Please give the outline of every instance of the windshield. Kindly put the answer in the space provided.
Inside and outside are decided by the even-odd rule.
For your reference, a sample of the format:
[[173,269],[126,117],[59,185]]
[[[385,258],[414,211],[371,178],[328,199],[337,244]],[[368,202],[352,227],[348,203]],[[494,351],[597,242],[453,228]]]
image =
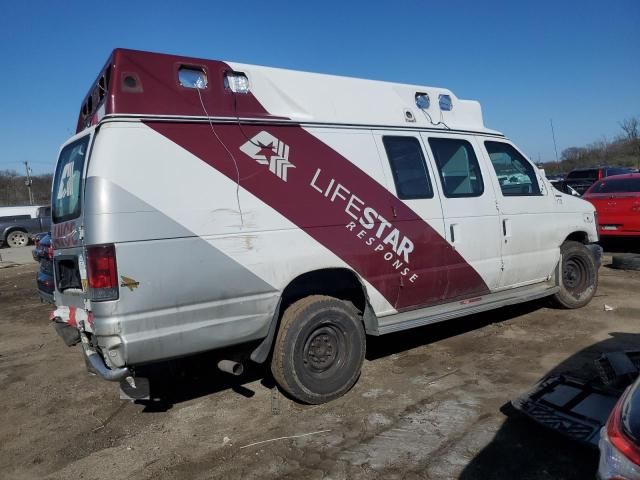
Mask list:
[[77,218],[80,214],[81,207],[80,203],[81,199],[81,184],[82,174],[90,137],[87,135],[63,148],[58,159],[52,192],[52,219],[55,224]]
[[640,193],[640,177],[636,178],[614,179],[605,179],[594,185],[590,192],[591,193],[599,194],[604,193],[631,193],[633,192]]

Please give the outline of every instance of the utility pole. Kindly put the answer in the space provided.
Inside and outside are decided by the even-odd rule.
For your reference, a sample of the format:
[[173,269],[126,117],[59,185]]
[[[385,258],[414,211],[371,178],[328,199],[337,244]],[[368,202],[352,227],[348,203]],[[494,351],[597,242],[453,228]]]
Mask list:
[[26,178],[25,185],[27,186],[29,194],[29,199],[30,205],[33,205],[34,201],[33,200],[32,183],[31,174],[31,170],[28,164],[28,161],[24,161],[26,172]]
[[559,163],[557,148],[555,135],[553,123],[552,119],[550,119],[550,122],[553,140],[555,153],[556,163]]

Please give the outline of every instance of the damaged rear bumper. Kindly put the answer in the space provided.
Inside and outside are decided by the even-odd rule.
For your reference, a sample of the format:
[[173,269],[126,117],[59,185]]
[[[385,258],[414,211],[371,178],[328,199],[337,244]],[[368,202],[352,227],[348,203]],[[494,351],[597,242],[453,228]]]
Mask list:
[[91,317],[85,310],[66,307],[58,307],[55,311],[50,314],[50,318],[53,323],[57,333],[63,340],[67,346],[73,346],[79,343],[81,344],[88,368],[91,372],[96,374],[105,380],[110,381],[120,381],[131,375],[130,369],[126,367],[114,368],[109,368],[105,363],[101,354],[92,347],[87,336],[82,330],[86,323],[91,323]]
[[95,373],[105,380],[110,381],[120,381],[131,375],[130,370],[126,367],[115,368],[111,369],[107,367],[101,355],[90,346],[87,337],[82,334],[82,343],[83,351],[91,369]]

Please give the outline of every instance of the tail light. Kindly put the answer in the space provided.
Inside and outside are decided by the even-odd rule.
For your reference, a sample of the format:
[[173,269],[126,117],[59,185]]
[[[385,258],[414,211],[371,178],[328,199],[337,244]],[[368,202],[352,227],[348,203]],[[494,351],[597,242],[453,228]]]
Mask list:
[[115,249],[114,245],[100,245],[87,247],[87,275],[89,296],[91,300],[98,301],[114,300],[118,298],[118,288]]
[[609,418],[606,428],[607,428],[607,435],[611,444],[631,462],[638,466],[640,465],[640,447],[633,442],[624,431],[623,427],[622,414],[623,408],[627,394],[625,394],[617,403]]
[[50,245],[47,249],[47,258],[50,260],[54,259],[53,258],[53,247]]

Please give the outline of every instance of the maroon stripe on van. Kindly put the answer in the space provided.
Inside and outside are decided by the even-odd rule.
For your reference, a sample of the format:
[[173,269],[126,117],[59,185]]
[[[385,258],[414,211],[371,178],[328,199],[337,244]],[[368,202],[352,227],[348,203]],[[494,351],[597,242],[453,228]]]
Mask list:
[[[479,296],[488,293],[489,289],[479,274],[428,224],[393,194],[343,156],[299,126],[231,125],[215,125],[216,133],[235,157],[240,173],[240,185],[284,216],[338,256],[375,287],[396,309],[401,310]],[[212,133],[209,124],[146,121],[148,126],[187,150],[235,182],[237,178],[235,166],[225,149]]]

